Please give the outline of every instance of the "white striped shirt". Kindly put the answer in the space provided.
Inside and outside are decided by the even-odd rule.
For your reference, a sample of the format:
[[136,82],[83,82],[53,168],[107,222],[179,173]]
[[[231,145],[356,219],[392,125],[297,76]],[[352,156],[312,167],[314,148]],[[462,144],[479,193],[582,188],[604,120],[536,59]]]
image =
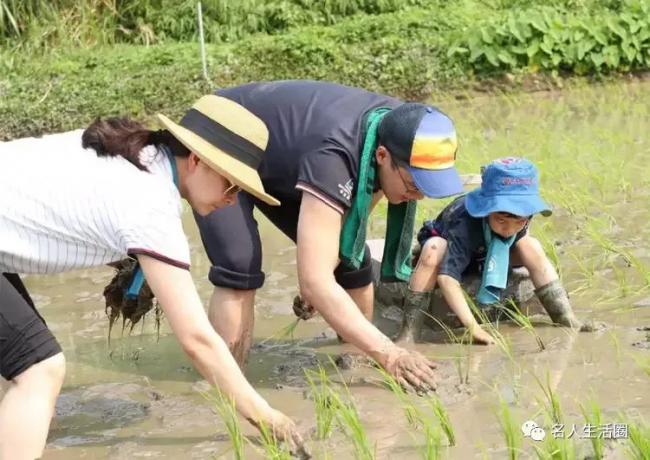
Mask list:
[[173,182],[170,162],[164,154],[152,146],[146,147],[140,154],[141,161],[151,172],[141,171],[122,157],[98,157],[93,150],[81,148],[81,130],[35,138],[27,138],[0,144],[0,271],[22,273],[52,273],[106,264],[133,254],[147,254],[186,269],[190,264],[189,246],[181,224],[182,205],[179,193]]

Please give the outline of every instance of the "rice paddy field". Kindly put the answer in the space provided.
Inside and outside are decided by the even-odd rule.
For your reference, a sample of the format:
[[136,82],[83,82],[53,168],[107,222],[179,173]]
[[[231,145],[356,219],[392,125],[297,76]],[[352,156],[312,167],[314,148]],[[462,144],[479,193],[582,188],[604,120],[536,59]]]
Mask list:
[[[605,328],[592,333],[575,333],[551,326],[546,317],[498,324],[498,345],[484,347],[462,343],[462,331],[430,333],[431,341],[414,346],[438,362],[439,389],[431,396],[408,395],[390,378],[368,365],[334,365],[338,355],[353,349],[339,343],[320,317],[296,324],[290,304],[297,291],[294,245],[261,218],[267,280],[257,298],[256,341],[245,373],[264,397],[299,423],[314,458],[325,459],[650,459],[650,110],[650,80],[571,88],[559,92],[474,96],[461,99],[432,101],[455,118],[461,143],[457,164],[462,173],[476,173],[484,163],[501,156],[524,156],[536,162],[541,172],[542,195],[554,206],[554,216],[533,218],[532,230],[558,268],[579,318],[605,323]],[[26,277],[26,283],[38,307],[63,346],[69,368],[44,455],[44,459],[221,458],[291,458],[269,435],[262,435],[232,412],[232,406],[202,382],[182,353],[164,322],[158,339],[151,317],[129,335],[116,326],[109,346],[102,290],[112,277],[112,269],[107,268],[47,277]],[[192,272],[206,303],[212,291],[206,276],[209,266],[189,210],[185,222],[194,256]],[[418,220],[433,217],[446,202],[428,200],[419,205]],[[383,237],[385,211],[379,209],[371,225],[372,237]],[[385,320],[377,308],[377,320],[389,334],[397,331],[397,323]]]

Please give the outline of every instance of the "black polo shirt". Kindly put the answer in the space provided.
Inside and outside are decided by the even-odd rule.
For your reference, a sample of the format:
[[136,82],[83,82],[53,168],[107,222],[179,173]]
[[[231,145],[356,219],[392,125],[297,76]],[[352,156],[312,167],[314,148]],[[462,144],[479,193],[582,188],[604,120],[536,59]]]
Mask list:
[[361,89],[325,82],[295,80],[254,83],[217,91],[217,94],[241,104],[265,122],[269,131],[268,145],[258,170],[266,191],[284,204],[291,205],[300,201],[302,191],[309,191],[342,213],[350,207],[357,180],[360,155],[362,146],[364,114],[371,109],[379,107],[395,107],[402,104],[400,100]]

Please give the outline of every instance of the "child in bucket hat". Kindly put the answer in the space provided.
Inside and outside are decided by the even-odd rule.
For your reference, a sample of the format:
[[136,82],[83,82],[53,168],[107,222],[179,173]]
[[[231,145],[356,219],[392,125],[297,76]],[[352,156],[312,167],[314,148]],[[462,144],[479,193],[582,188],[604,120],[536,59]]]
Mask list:
[[500,303],[501,293],[506,287],[510,265],[522,265],[526,267],[536,288],[535,292],[547,312],[555,324],[580,329],[583,325],[575,316],[556,272],[539,242],[529,234],[528,227],[531,218],[536,214],[551,215],[551,209],[539,195],[538,170],[528,159],[510,157],[494,160],[483,169],[481,186],[451,202],[434,220],[426,222],[417,235],[421,250],[417,265],[410,281],[409,292],[404,301],[404,318],[398,341],[418,341],[424,313],[428,308],[431,292],[437,284],[450,307],[465,327],[471,331],[474,342],[487,344],[494,343],[493,338],[482,329],[472,314],[461,287],[463,274],[475,267],[482,272],[481,285],[476,296],[477,303],[482,306]]

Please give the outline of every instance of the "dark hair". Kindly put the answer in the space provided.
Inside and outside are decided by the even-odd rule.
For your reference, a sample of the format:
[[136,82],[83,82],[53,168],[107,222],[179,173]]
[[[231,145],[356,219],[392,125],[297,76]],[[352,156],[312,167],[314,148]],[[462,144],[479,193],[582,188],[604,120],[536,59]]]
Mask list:
[[[402,158],[397,158],[389,151],[391,161],[390,164],[391,168],[393,171],[399,169],[397,168],[402,167],[408,170],[409,166],[408,162],[401,159]],[[386,148],[385,145],[384,148]]]
[[175,156],[187,157],[190,151],[167,130],[150,130],[140,123],[128,118],[113,117],[104,119],[98,118],[85,129],[82,135],[82,147],[94,149],[98,156],[121,156],[141,170],[148,170],[139,160],[139,153],[145,146],[166,144]]

